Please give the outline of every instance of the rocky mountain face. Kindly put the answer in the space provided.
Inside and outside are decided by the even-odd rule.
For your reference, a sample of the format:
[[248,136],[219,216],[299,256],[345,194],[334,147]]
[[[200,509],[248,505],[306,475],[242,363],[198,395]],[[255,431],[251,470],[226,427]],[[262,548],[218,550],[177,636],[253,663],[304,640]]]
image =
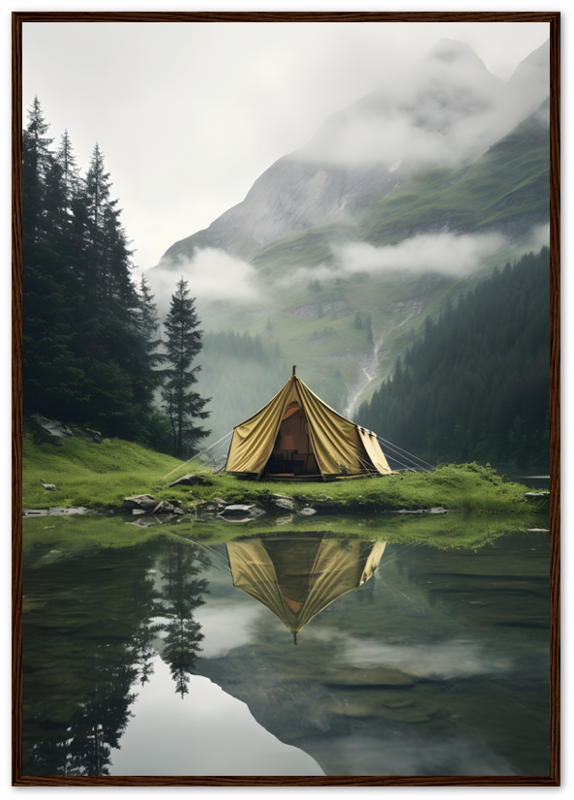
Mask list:
[[509,81],[505,83],[491,74],[469,45],[444,38],[422,59],[413,75],[402,79],[395,76],[378,90],[369,94],[330,118],[303,148],[278,160],[256,180],[243,202],[225,212],[206,229],[177,242],[166,251],[158,266],[168,268],[182,258],[191,259],[196,248],[216,248],[249,261],[282,236],[290,232],[309,228],[336,218],[355,201],[372,193],[380,200],[423,164],[449,165],[471,163],[536,109],[549,94],[549,42],[545,43],[520,64]]

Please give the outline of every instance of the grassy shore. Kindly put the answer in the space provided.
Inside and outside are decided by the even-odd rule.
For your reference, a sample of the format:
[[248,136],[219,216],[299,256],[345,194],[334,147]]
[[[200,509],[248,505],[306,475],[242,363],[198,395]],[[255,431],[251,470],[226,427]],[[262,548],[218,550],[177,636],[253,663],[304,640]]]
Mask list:
[[[472,464],[442,466],[429,473],[401,473],[390,476],[328,482],[297,482],[245,481],[224,473],[216,474],[197,463],[182,465],[179,460],[119,439],[105,439],[100,443],[79,436],[62,440],[57,444],[39,440],[33,431],[25,430],[23,442],[23,504],[25,508],[40,509],[60,506],[68,509],[80,506],[92,509],[121,508],[124,497],[150,493],[156,500],[180,501],[183,510],[192,509],[203,502],[219,498],[229,504],[239,503],[269,505],[273,494],[283,494],[300,502],[319,505],[326,501],[343,509],[367,512],[424,509],[442,507],[449,510],[477,514],[527,514],[534,509],[523,499],[528,486],[507,482],[491,468]],[[170,483],[188,472],[201,473],[205,485],[170,487]],[[44,490],[43,483],[56,485],[56,490]]]

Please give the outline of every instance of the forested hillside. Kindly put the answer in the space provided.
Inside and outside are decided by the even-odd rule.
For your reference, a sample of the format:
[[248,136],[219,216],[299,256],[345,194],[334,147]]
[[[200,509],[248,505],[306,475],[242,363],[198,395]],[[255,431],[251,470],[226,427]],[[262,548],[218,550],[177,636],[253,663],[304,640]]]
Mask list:
[[[121,211],[111,193],[112,185],[99,144],[94,145],[88,171],[81,175],[67,131],[54,149],[38,99],[30,110],[28,125],[22,133],[23,179],[22,217],[23,285],[23,410],[28,416],[35,413],[92,428],[103,434],[142,442],[170,452],[174,449],[174,434],[185,438],[188,452],[206,433],[192,422],[193,417],[203,418],[201,400],[193,396],[194,406],[191,410],[187,385],[196,382],[189,362],[181,367],[170,358],[169,335],[162,353],[156,307],[145,279],[137,286],[132,276],[133,264],[130,243],[120,220]],[[153,404],[156,391],[164,382],[169,390],[176,371],[184,388],[175,399],[181,408],[176,408],[172,398],[166,413]],[[198,324],[191,300],[175,322],[177,337],[182,327],[195,328]],[[201,332],[196,332],[194,350],[187,349],[188,362],[201,350]]]
[[495,463],[542,464],[549,461],[549,251],[544,247],[539,254],[528,253],[512,266],[508,264],[467,294],[461,294],[456,305],[447,302],[437,322],[427,316],[424,334],[398,359],[392,376],[358,412],[358,421],[387,439],[433,463],[472,460]]

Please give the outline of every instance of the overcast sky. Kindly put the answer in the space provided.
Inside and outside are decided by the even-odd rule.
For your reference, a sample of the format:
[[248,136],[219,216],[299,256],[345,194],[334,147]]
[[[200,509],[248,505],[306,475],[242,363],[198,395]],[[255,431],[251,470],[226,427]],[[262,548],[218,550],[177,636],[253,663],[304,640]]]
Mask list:
[[24,109],[28,109],[37,94],[56,145],[67,128],[80,166],[85,171],[95,142],[101,147],[113,184],[113,196],[119,198],[123,222],[136,250],[135,264],[145,270],[155,265],[169,245],[207,226],[225,210],[241,201],[256,178],[278,158],[304,145],[328,116],[382,84],[394,81],[441,38],[459,39],[470,45],[492,73],[506,81],[520,62],[550,36],[547,23],[324,23],[49,23],[25,23],[23,45]]

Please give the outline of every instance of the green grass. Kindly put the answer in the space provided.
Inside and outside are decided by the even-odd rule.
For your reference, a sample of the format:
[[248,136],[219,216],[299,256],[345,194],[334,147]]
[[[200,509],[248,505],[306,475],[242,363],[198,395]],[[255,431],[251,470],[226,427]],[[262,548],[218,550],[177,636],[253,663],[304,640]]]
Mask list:
[[[106,439],[100,444],[73,438],[64,439],[59,447],[47,442],[36,443],[29,429],[25,429],[23,444],[23,504],[25,508],[36,509],[58,506],[69,508],[81,506],[93,509],[120,508],[125,497],[149,493],[158,500],[181,501],[182,508],[190,508],[201,502],[220,498],[229,504],[242,503],[270,506],[272,493],[286,494],[301,503],[318,503],[328,496],[340,504],[341,508],[366,513],[397,509],[428,509],[441,506],[447,509],[477,514],[522,514],[527,511],[523,496],[528,487],[504,481],[493,469],[473,464],[443,466],[430,473],[402,473],[384,477],[324,482],[282,482],[242,480],[225,473],[216,474],[197,464],[182,465],[179,460],[122,440]],[[186,473],[200,470],[208,480],[208,485],[169,487],[171,482]],[[56,484],[55,492],[42,489],[42,483]]]
[[[328,497],[341,504],[343,513],[346,508],[366,513],[402,509],[407,510],[428,509],[438,507],[469,513],[481,514],[518,513],[525,511],[524,493],[528,490],[524,485],[504,481],[493,469],[475,464],[443,466],[429,473],[401,473],[383,477],[309,483],[303,482],[249,481],[241,480],[225,473],[214,477],[212,487],[201,487],[202,498],[208,501],[218,496],[229,503],[267,503],[271,493],[285,494],[303,503],[319,502]],[[189,487],[175,488],[171,490],[179,491],[183,495]]]
[[[61,446],[37,441],[25,425],[23,469],[24,507],[35,509],[57,506],[100,509],[100,515],[27,517],[24,521],[24,553],[56,549],[65,556],[105,547],[127,547],[162,537],[213,544],[225,542],[240,536],[269,536],[294,533],[322,533],[347,539],[359,537],[402,543],[424,544],[440,548],[479,547],[505,533],[536,527],[548,527],[544,509],[523,501],[526,486],[504,481],[494,470],[473,464],[444,466],[428,474],[405,473],[379,478],[314,483],[247,481],[224,473],[216,474],[196,463],[185,465],[175,459],[121,440],[105,440],[100,444],[75,438],[62,441]],[[124,497],[147,493],[159,500],[181,501],[181,507],[190,511],[173,524],[157,524],[149,529],[126,523],[136,521],[120,512]],[[242,525],[196,516],[193,506],[221,498],[226,503],[256,504],[266,510],[266,514]],[[294,498],[298,505],[313,504],[319,512],[311,517],[275,508],[271,494],[283,494]],[[208,479],[209,485],[170,487],[170,483],[182,474],[199,471]],[[390,510],[426,509],[439,506],[449,509],[447,515],[397,514]],[[338,504],[336,510],[321,509],[320,503],[330,497]],[[44,491],[40,482],[55,483],[57,491]],[[275,524],[280,516],[284,524]]]
[[[147,493],[161,487],[164,492],[168,482],[160,483],[160,479],[181,464],[180,460],[119,439],[104,439],[101,445],[74,437],[63,440],[60,446],[45,442],[36,444],[32,434],[25,429],[23,440],[23,507],[34,509],[59,506],[68,508],[82,506],[95,509],[111,506],[121,507],[124,497]],[[48,491],[41,487],[43,483],[56,484],[56,491]]]

